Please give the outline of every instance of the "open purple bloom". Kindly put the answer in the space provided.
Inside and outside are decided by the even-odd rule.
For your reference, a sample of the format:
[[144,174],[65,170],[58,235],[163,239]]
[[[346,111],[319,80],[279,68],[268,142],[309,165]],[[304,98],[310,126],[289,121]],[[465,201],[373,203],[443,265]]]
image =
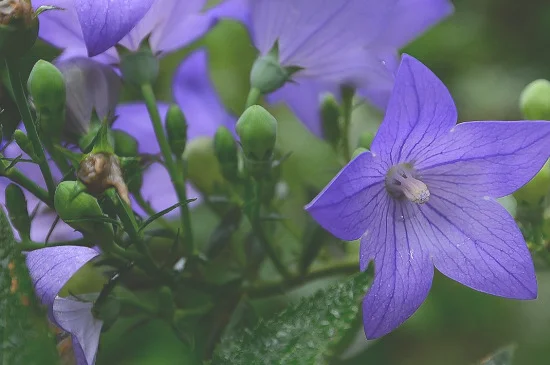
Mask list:
[[97,251],[91,248],[75,246],[60,246],[45,248],[29,252],[26,260],[37,296],[47,308],[50,319],[58,326],[71,334],[73,346],[78,365],[94,365],[102,325],[102,321],[94,318],[91,311],[93,303],[79,301],[73,298],[62,298],[57,295],[73,275],[84,265],[99,255]]
[[377,104],[383,104],[390,92],[394,77],[391,65],[397,55],[397,50],[451,13],[453,8],[448,0],[348,0],[342,1],[320,0],[250,0],[250,33],[261,56],[265,56],[277,41],[279,49],[279,60],[282,66],[297,66],[302,69],[291,77],[296,83],[288,83],[270,96],[269,102],[284,101],[313,133],[321,135],[319,111],[320,94],[324,92],[339,93],[340,84],[351,84],[359,88],[366,88],[365,94],[374,99]]
[[34,7],[42,5],[54,5],[64,8],[64,11],[51,11],[40,15],[40,37],[54,45],[65,50],[63,58],[78,56],[93,56],[99,61],[109,63],[118,63],[118,55],[114,45],[119,44],[133,51],[137,50],[142,42],[148,38],[153,53],[159,55],[165,54],[186,46],[201,37],[221,19],[239,14],[238,5],[224,4],[223,10],[215,8],[203,11],[207,0],[135,0],[131,1],[113,0],[96,1],[92,0],[38,0],[33,2]]
[[[178,68],[174,77],[172,89],[174,98],[184,114],[188,124],[188,141],[201,136],[214,136],[218,127],[224,126],[233,131],[236,118],[227,112],[217,94],[208,74],[208,64],[207,53],[203,50],[199,50],[187,57]],[[139,144],[139,153],[160,155],[160,148],[154,135],[154,131],[145,104],[141,103],[128,103],[119,105],[116,111],[117,118],[112,128],[121,130],[135,137]],[[155,210],[160,211],[178,202],[177,196],[166,168],[158,163],[154,163],[144,172],[143,185],[141,192],[145,200],[149,202]],[[158,107],[162,118],[164,119],[169,107],[167,103],[159,102]],[[190,198],[196,198],[199,194],[191,190],[187,193]],[[143,213],[139,208],[138,212]],[[173,215],[178,213],[173,211]]]
[[508,298],[531,299],[537,297],[537,286],[533,263],[523,237],[514,220],[495,199],[511,193],[529,181],[542,167],[550,155],[550,121],[498,121],[468,122],[456,125],[457,111],[448,90],[432,72],[414,58],[404,55],[396,76],[396,81],[383,122],[373,142],[371,151],[362,153],[349,163],[306,208],[323,227],[339,238],[346,240],[361,239],[360,268],[364,271],[371,260],[375,262],[375,279],[363,302],[365,331],[368,338],[377,338],[391,331],[412,315],[425,299],[429,291],[435,267],[446,276],[479,291]]

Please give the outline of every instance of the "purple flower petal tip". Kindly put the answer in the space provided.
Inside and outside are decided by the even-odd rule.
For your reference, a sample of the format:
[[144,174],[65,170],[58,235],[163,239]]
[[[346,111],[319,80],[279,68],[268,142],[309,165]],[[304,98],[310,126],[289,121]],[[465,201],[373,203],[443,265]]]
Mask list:
[[375,263],[375,279],[364,300],[363,307],[365,331],[368,338],[377,338],[390,332],[412,315],[425,299],[429,292],[435,268],[448,277],[481,292],[512,299],[534,299],[537,295],[537,282],[533,262],[524,239],[514,220],[495,198],[510,194],[526,183],[539,171],[550,156],[550,121],[502,121],[468,122],[457,125],[457,112],[450,93],[441,81],[423,64],[409,55],[404,55],[397,72],[385,117],[371,146],[371,152],[365,152],[350,162],[306,208],[319,224],[336,236],[345,240],[361,238],[360,265],[363,271],[372,259]]
[[84,40],[90,57],[95,56],[103,52],[112,47],[128,34],[144,16],[151,7],[155,0],[75,0],[75,7],[81,27]]
[[28,252],[26,258],[28,268],[37,295],[43,304],[51,308],[55,298],[59,292],[72,276],[83,266],[88,262],[100,254],[91,248],[78,246],[57,246],[55,247],[48,247]]

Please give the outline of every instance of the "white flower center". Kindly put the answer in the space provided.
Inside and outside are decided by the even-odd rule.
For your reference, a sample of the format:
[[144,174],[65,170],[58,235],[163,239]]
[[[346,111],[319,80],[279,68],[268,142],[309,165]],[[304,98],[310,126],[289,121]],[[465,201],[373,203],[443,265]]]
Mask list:
[[386,175],[385,182],[386,188],[391,195],[396,198],[400,198],[404,197],[413,203],[422,204],[426,203],[430,197],[430,193],[428,187],[421,180],[417,179],[417,175],[416,172],[412,166],[408,164],[400,164],[391,168]]

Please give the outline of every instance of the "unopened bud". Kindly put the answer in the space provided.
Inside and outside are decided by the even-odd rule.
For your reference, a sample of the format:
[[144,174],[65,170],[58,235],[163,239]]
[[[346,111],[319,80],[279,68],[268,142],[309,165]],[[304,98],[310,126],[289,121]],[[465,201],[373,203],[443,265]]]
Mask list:
[[31,159],[35,160],[36,158],[32,143],[26,134],[21,130],[17,129],[13,134],[14,139],[16,143],[20,148],[20,149],[28,155]]
[[280,65],[279,56],[278,44],[276,43],[269,53],[263,56],[260,56],[254,63],[251,70],[250,81],[252,88],[256,88],[263,94],[267,94],[277,90],[283,86],[291,78],[292,74],[300,70],[302,68],[290,66],[292,67]]
[[136,139],[130,135],[125,132],[118,130],[112,130],[111,132],[113,137],[114,147],[116,155],[123,157],[134,157],[138,155],[138,143]]
[[544,198],[550,193],[550,161],[548,161],[538,173],[529,182],[514,193],[514,196],[520,205],[528,205],[529,209],[538,208],[543,209]]
[[28,90],[39,118],[41,131],[47,135],[55,141],[58,141],[61,137],[61,133],[65,123],[65,114],[66,92],[64,77],[60,71],[52,64],[43,60],[38,60],[34,66],[30,74],[27,85]]
[[367,149],[362,147],[358,147],[353,153],[352,155],[352,159],[353,159],[359,155],[363,153],[368,151]]
[[26,0],[12,0],[0,2],[0,54],[13,58],[22,56],[33,46],[38,36],[38,21],[31,6],[30,1]]
[[146,84],[152,84],[157,80],[159,72],[159,61],[153,54],[150,48],[145,45],[135,52],[131,52],[121,47],[118,47],[120,58],[120,68],[124,80],[132,84],[139,86]]
[[216,132],[214,139],[214,150],[222,171],[222,175],[229,181],[236,181],[238,178],[238,151],[236,142],[232,134],[227,128],[222,126]]
[[104,215],[98,203],[97,199],[86,192],[87,188],[81,182],[75,181],[65,181],[60,183],[56,189],[54,197],[54,207],[60,218],[72,227],[88,235],[99,238],[98,243],[105,241],[112,242],[113,236],[113,232],[110,225],[99,220]]
[[187,123],[184,115],[180,108],[176,105],[171,105],[167,112],[166,119],[166,128],[168,140],[173,154],[179,158],[184,153],[187,141]]
[[198,190],[206,194],[211,194],[215,192],[217,187],[223,185],[224,180],[221,174],[221,170],[213,148],[213,139],[206,137],[198,137],[189,142],[184,154],[184,158],[187,162],[187,175],[189,179]]
[[322,131],[324,139],[328,141],[332,146],[337,147],[339,142],[341,138],[340,121],[340,107],[333,95],[329,94],[323,98],[321,105],[321,111]]
[[6,205],[11,223],[19,233],[22,239],[30,239],[31,220],[30,219],[27,208],[27,202],[24,194],[21,188],[14,184],[9,184],[5,191],[5,197]]
[[540,79],[529,83],[522,92],[520,98],[520,108],[525,118],[532,120],[550,120],[550,82],[544,79]]
[[359,147],[369,150],[370,149],[375,136],[374,133],[370,132],[366,131],[368,132],[363,132],[359,137],[359,144],[358,142]]

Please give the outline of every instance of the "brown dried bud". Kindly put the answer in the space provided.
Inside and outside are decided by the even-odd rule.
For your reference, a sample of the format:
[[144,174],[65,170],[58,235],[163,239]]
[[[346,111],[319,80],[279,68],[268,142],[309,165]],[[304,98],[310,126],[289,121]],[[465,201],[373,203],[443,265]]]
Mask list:
[[111,187],[115,188],[122,199],[129,205],[131,205],[128,193],[128,187],[124,181],[119,159],[116,155],[101,153],[91,153],[81,162],[77,176],[87,187],[91,193],[99,194]]
[[0,2],[0,24],[5,25],[9,25],[12,21],[16,20],[20,20],[27,26],[31,26],[33,18],[34,13],[30,3],[28,0],[5,0]]

